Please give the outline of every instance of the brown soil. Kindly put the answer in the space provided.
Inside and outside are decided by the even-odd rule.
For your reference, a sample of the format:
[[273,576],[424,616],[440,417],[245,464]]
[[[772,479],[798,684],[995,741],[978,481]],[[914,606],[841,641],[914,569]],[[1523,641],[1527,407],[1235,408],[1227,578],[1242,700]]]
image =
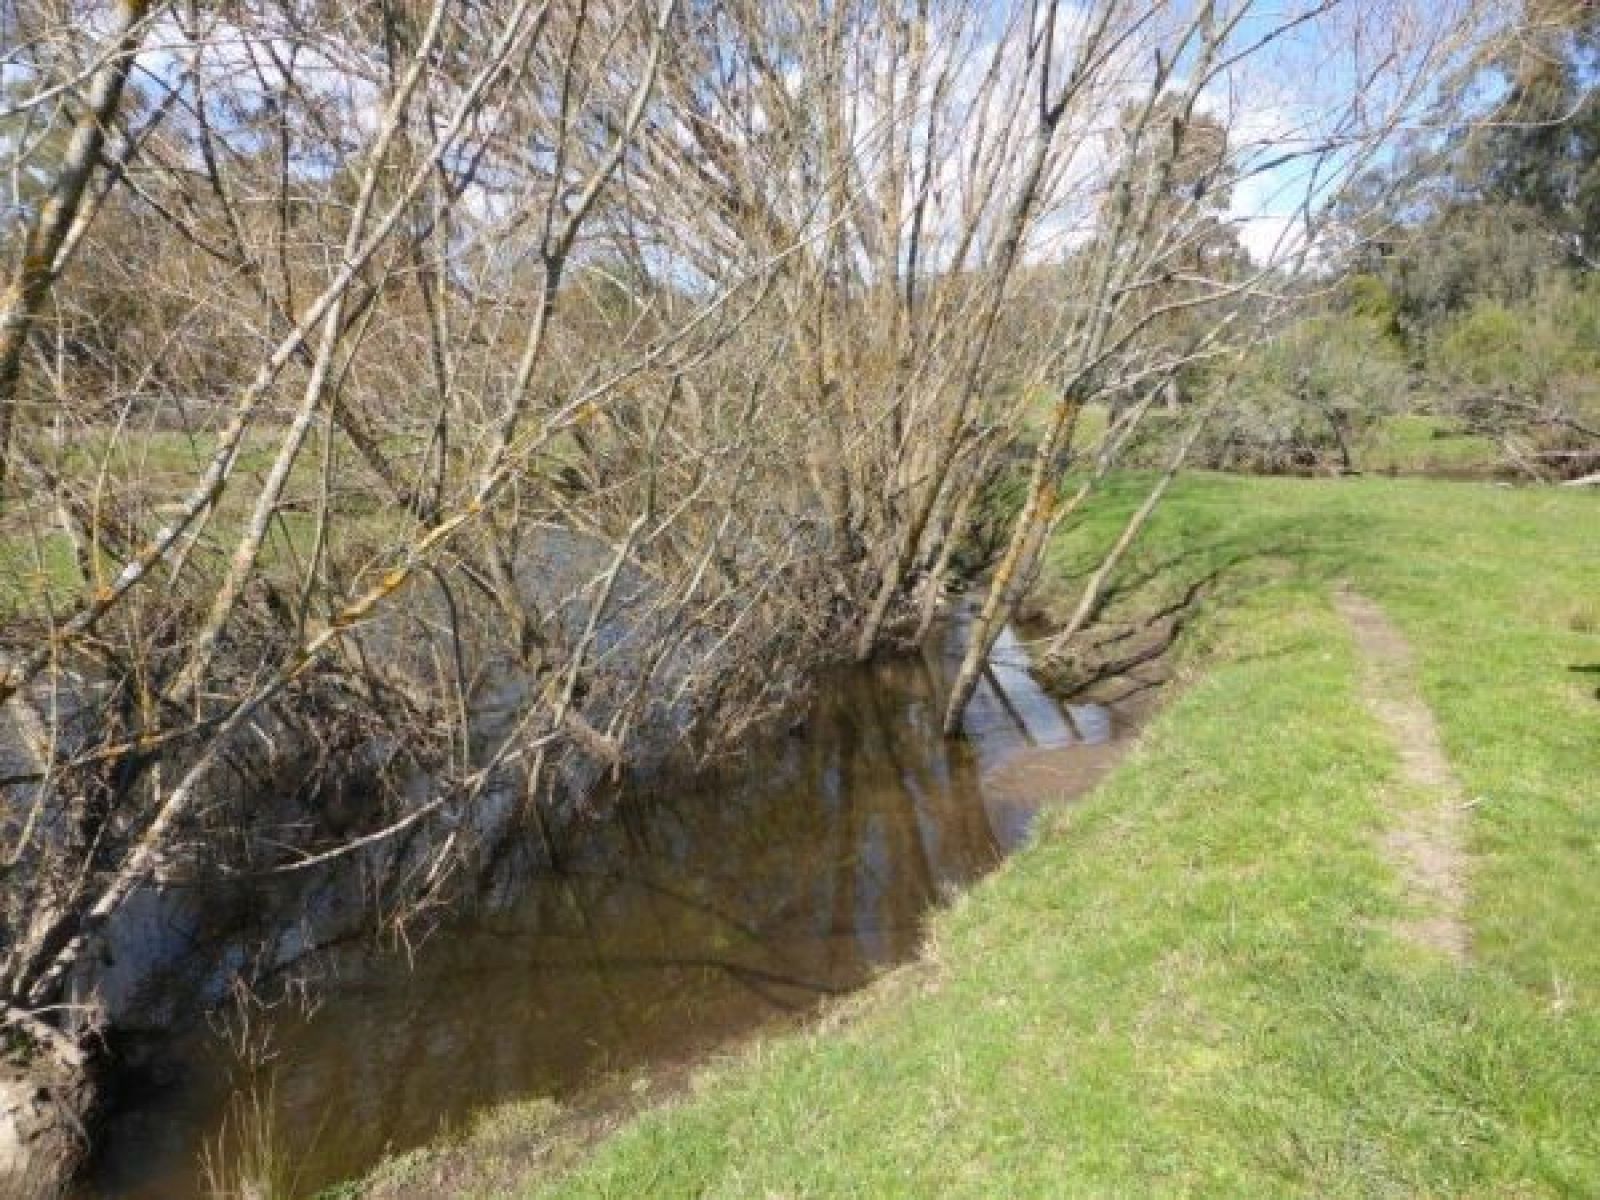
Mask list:
[[1338,609],[1348,623],[1364,661],[1363,694],[1368,705],[1399,748],[1402,780],[1429,798],[1426,804],[1394,813],[1395,824],[1383,838],[1385,851],[1399,872],[1417,915],[1398,924],[1397,932],[1412,941],[1438,951],[1459,962],[1468,958],[1471,937],[1464,918],[1467,864],[1464,846],[1467,809],[1463,792],[1446,756],[1435,718],[1418,691],[1411,645],[1375,603],[1351,590],[1341,589],[1335,596]]

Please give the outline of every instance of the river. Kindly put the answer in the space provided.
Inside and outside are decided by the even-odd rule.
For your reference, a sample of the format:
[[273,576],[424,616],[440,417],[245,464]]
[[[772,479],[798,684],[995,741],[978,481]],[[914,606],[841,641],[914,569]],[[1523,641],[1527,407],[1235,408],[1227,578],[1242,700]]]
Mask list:
[[101,1142],[83,1196],[175,1200],[204,1195],[200,1156],[220,1138],[231,1101],[246,1087],[271,1111],[272,1136],[294,1150],[296,1192],[307,1195],[461,1125],[486,1105],[533,1096],[578,1103],[603,1080],[681,1066],[759,1028],[799,1017],[917,953],[927,912],[985,873],[1025,840],[1040,808],[1084,792],[1119,754],[1133,725],[1133,715],[1094,705],[1060,707],[1029,676],[1024,649],[1010,631],[1001,638],[958,740],[940,736],[941,700],[964,634],[957,619],[941,649],[828,673],[804,722],[753,741],[738,761],[688,780],[625,784],[595,818],[568,831],[553,850],[558,869],[533,872],[515,894],[443,923],[419,944],[381,950],[366,942],[320,957],[312,1000],[254,1012],[249,1022],[218,1022],[125,1051]]

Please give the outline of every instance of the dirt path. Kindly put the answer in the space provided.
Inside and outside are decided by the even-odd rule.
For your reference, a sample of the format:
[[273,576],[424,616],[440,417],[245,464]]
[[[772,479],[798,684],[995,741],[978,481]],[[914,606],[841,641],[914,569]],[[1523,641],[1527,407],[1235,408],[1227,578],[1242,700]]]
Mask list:
[[1400,873],[1417,915],[1398,924],[1397,932],[1411,940],[1442,952],[1458,962],[1467,959],[1471,940],[1464,916],[1466,893],[1465,829],[1467,816],[1464,794],[1446,756],[1435,718],[1418,691],[1411,646],[1376,603],[1343,587],[1335,595],[1336,606],[1350,626],[1364,662],[1362,692],[1367,704],[1399,747],[1402,781],[1427,798],[1423,803],[1395,813],[1395,823],[1384,839],[1384,848]]

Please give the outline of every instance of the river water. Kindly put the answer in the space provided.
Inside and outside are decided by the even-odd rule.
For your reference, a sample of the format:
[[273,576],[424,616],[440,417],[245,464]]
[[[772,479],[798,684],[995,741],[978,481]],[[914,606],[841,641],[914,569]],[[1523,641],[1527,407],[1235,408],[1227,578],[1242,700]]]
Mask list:
[[113,1094],[108,1126],[84,1195],[180,1200],[204,1194],[200,1164],[245,1080],[272,1113],[273,1137],[293,1150],[296,1192],[308,1194],[466,1123],[476,1109],[521,1097],[580,1098],[607,1078],[680,1066],[764,1025],[801,1016],[917,952],[927,911],[992,868],[1025,839],[1040,808],[1084,792],[1118,754],[1132,726],[1132,716],[1095,705],[1060,707],[1036,686],[1014,634],[1001,638],[958,740],[939,735],[942,697],[961,647],[962,625],[956,621],[942,650],[833,672],[823,680],[806,722],[752,743],[740,762],[691,781],[626,786],[604,816],[569,832],[555,849],[559,870],[539,870],[514,897],[446,924],[404,953],[357,945],[322,960],[318,1000],[256,1012],[247,1026],[200,1029],[144,1048]]

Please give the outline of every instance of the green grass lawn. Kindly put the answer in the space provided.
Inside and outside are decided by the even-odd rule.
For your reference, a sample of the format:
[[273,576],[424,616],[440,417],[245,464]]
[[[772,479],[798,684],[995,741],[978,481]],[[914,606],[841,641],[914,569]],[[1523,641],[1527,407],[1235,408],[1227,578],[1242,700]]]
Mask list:
[[1439,474],[1468,474],[1491,475],[1504,465],[1500,450],[1490,438],[1462,431],[1443,418],[1420,414],[1396,414],[1379,420],[1352,448],[1357,468],[1367,472],[1408,475]]
[[[1600,496],[1406,480],[1254,480],[1201,475],[1179,483],[1127,570],[1160,590],[1211,578],[1204,609],[1183,639],[1179,687],[1138,748],[1091,799],[1053,817],[1026,851],[932,922],[927,957],[853,1002],[846,1021],[752,1046],[706,1072],[688,1100],[638,1119],[565,1176],[529,1178],[526,1191],[585,1196],[938,1195],[1600,1195],[1600,566]],[[1408,797],[1397,779],[1397,750],[1360,700],[1358,655],[1328,596],[1345,579],[1380,603],[1414,644],[1420,681],[1472,806],[1469,828],[1472,959],[1464,969],[1390,932],[1406,901],[1377,840]],[[1052,547],[1051,599],[1070,598],[1068,581],[1137,499],[1140,480],[1121,479],[1083,524]]]
[[[51,471],[80,485],[85,504],[97,504],[131,522],[147,535],[159,528],[198,482],[219,442],[215,433],[92,428],[46,454],[42,461]],[[87,589],[70,544],[47,497],[23,494],[0,511],[0,623],[69,611]],[[414,528],[352,446],[339,442],[331,470],[331,541],[339,548],[355,547],[361,559],[404,544]],[[193,567],[222,566],[240,536],[276,456],[283,429],[267,425],[246,433],[227,489],[202,543],[208,552],[190,560]],[[298,457],[285,489],[285,507],[271,527],[262,560],[269,569],[279,567],[298,580],[313,539],[323,471],[320,448],[313,442]],[[406,481],[417,471],[420,450],[398,439],[383,448]],[[572,451],[570,440],[558,440],[531,471],[554,471]],[[123,564],[101,548],[102,579],[89,581],[89,589],[114,576]]]
[[[44,459],[51,472],[78,482],[86,503],[98,504],[151,534],[197,484],[217,445],[215,434],[154,430],[115,431],[99,428],[86,431]],[[80,600],[86,588],[70,543],[45,497],[23,496],[23,503],[12,505],[0,525],[0,622],[64,613]],[[340,541],[380,547],[401,541],[408,530],[403,516],[381,499],[382,492],[349,446],[340,445],[332,473],[335,538]],[[245,436],[229,487],[205,534],[206,553],[191,560],[196,566],[222,565],[244,528],[261,484],[274,462],[280,430],[260,427]],[[275,520],[263,551],[263,562],[297,577],[314,538],[314,512],[321,489],[322,463],[314,445],[301,454],[291,474],[284,498],[294,504]],[[102,547],[99,561],[102,577],[88,586],[97,586],[115,575],[123,564]]]

